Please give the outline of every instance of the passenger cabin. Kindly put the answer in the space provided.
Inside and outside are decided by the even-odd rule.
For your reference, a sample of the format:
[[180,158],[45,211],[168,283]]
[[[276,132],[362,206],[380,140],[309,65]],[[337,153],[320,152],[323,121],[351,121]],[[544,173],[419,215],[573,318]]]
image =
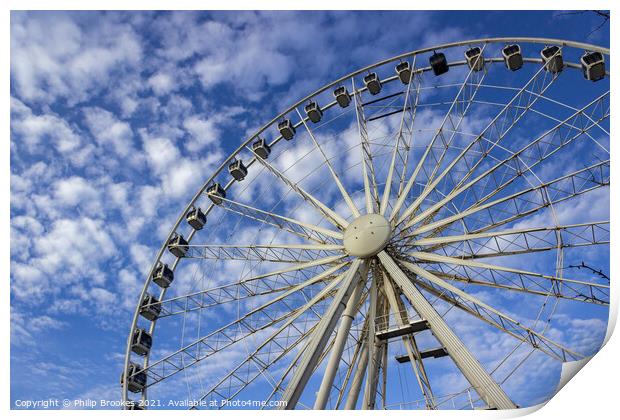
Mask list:
[[564,66],[562,54],[560,47],[556,46],[547,46],[541,50],[541,56],[545,65],[545,69],[550,72],[555,74],[561,72]]
[[278,123],[278,129],[280,133],[285,140],[290,141],[294,136],[296,132],[295,128],[291,121],[288,119],[284,119]]
[[409,84],[412,74],[412,70],[411,70],[409,62],[405,61],[398,64],[395,68],[397,74],[400,80],[403,84]]
[[339,105],[343,108],[348,107],[351,101],[351,99],[350,95],[348,91],[345,86],[341,86],[337,88],[336,88],[333,93]]
[[196,230],[201,230],[206,223],[206,216],[204,212],[200,208],[196,207],[192,207],[189,211],[186,216],[186,220],[191,227]]
[[377,95],[381,90],[382,86],[380,81],[376,73],[372,72],[374,73],[370,73],[364,77],[364,83],[370,94],[375,95]]
[[181,258],[185,256],[189,250],[189,246],[187,240],[185,240],[181,234],[175,233],[168,242],[167,246],[169,251],[176,257]]
[[141,304],[140,311],[140,315],[146,319],[150,321],[154,321],[158,318],[161,311],[161,303],[156,298],[152,296],[147,294],[144,298]]
[[247,169],[241,160],[234,160],[229,164],[228,169],[231,176],[237,181],[241,181],[246,177],[248,172]]
[[158,262],[158,263],[153,273],[152,281],[162,288],[168,288],[174,279],[174,274],[172,270],[165,264]]
[[435,53],[429,58],[430,65],[435,75],[438,76],[448,72],[449,68],[446,57],[443,53]]
[[222,186],[218,183],[215,183],[207,188],[207,193],[212,202],[217,205],[221,204],[226,197],[226,192]]
[[604,57],[602,53],[598,52],[586,52],[580,59],[582,67],[583,74],[585,79],[592,81],[597,81],[603,79],[605,76],[605,66]]
[[[136,363],[130,362],[127,373],[127,389],[131,392],[135,393],[139,393],[143,391],[146,385],[147,379],[146,373],[142,371],[142,367]],[[121,385],[123,385],[125,378],[124,372],[121,376]]]
[[512,71],[519,70],[523,65],[523,58],[519,44],[513,44],[507,46],[502,49],[502,54],[506,67]]
[[146,331],[140,328],[136,328],[133,335],[132,340],[131,350],[135,353],[141,356],[144,356],[148,354],[152,346],[152,338],[150,334]]
[[484,67],[484,60],[481,48],[477,47],[473,47],[465,52],[465,57],[467,61],[469,68],[473,71],[481,71]]
[[316,102],[312,101],[305,106],[305,111],[309,119],[314,123],[319,123],[323,115],[323,113],[320,107]]
[[269,146],[265,140],[261,138],[259,138],[252,144],[252,148],[255,154],[259,156],[262,159],[266,159],[268,158],[271,151],[270,147]]

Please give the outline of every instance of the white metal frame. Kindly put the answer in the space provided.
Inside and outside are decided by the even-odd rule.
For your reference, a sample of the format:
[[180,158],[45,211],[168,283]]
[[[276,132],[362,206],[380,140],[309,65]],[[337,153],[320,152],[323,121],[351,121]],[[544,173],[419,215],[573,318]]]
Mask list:
[[[500,198],[492,199],[511,182],[583,135],[595,141],[589,131],[597,129],[610,135],[600,124],[609,117],[608,93],[600,96],[582,108],[570,107],[575,113],[563,120],[555,119],[558,127],[571,129],[575,134],[562,138],[555,149],[527,163],[525,154],[555,132],[553,128],[481,174],[469,179],[494,148],[502,148],[501,142],[527,112],[539,112],[532,108],[539,99],[550,100],[544,93],[562,74],[546,74],[541,59],[525,58],[524,62],[541,66],[535,74],[506,104],[486,128],[440,171],[448,149],[484,81],[488,65],[503,61],[498,58],[485,58],[482,72],[470,69],[441,124],[410,177],[406,174],[421,88],[420,75],[431,70],[427,67],[415,68],[418,56],[427,52],[480,44],[483,50],[490,44],[509,42],[555,45],[609,54],[609,50],[582,43],[540,38],[488,38],[446,44],[414,51],[373,64],[341,78],[308,95],[267,123],[228,157],[198,191],[176,222],[158,253],[139,298],[140,303],[148,291],[155,266],[163,257],[168,239],[177,232],[188,210],[207,195],[206,188],[221,177],[229,163],[244,151],[251,151],[248,169],[257,162],[324,218],[330,228],[248,205],[228,196],[218,207],[252,221],[290,233],[307,242],[302,244],[196,245],[190,244],[197,231],[188,233],[189,258],[248,261],[296,264],[287,268],[244,279],[235,280],[213,288],[166,299],[166,288],[160,291],[163,318],[255,296],[276,296],[221,328],[150,364],[148,354],[142,360],[149,381],[140,398],[147,399],[147,388],[213,355],[200,351],[210,339],[217,340],[217,353],[261,330],[276,330],[241,363],[200,399],[214,395],[225,380],[234,377],[243,383],[242,389],[295,349],[299,352],[276,385],[270,397],[280,396],[290,410],[297,406],[313,373],[324,359],[328,364],[314,403],[314,409],[327,408],[340,364],[347,363],[346,383],[339,389],[337,405],[345,401],[345,408],[356,408],[362,393],[361,408],[374,408],[378,394],[386,406],[388,340],[379,339],[375,318],[393,313],[401,329],[410,322],[402,312],[407,300],[428,326],[488,408],[509,409],[517,407],[496,381],[485,371],[423,292],[464,311],[559,360],[575,360],[582,356],[453,285],[459,282],[598,304],[608,304],[608,285],[546,275],[479,262],[476,258],[607,244],[604,221],[577,225],[491,231],[499,226],[571,198],[609,185],[609,160]],[[362,214],[298,107],[306,101],[350,79],[359,134],[365,211],[388,216],[399,236],[374,258],[363,260],[347,257],[341,242],[350,217],[357,218]],[[280,119],[294,111],[299,119],[296,128],[302,126],[321,156],[351,215],[341,215],[299,185],[273,164],[254,154],[250,144]],[[362,95],[367,88],[355,88],[355,76],[400,60],[411,62],[411,77],[405,89],[400,122],[382,193],[379,187]],[[468,208],[434,220],[455,199],[501,167],[508,167],[516,175]],[[476,213],[489,211],[525,198],[533,207],[473,231],[438,237],[431,234],[449,230]],[[438,408],[430,381],[413,333],[401,337],[427,408]],[[436,187],[471,150],[477,159],[451,191],[422,211],[421,204],[437,195]],[[408,198],[436,141],[443,144],[445,149],[433,158],[436,162],[420,195],[408,203]],[[268,363],[261,359],[260,351],[268,348],[273,339],[290,327],[300,335]],[[294,322],[309,310],[319,316],[316,305],[330,302],[318,321],[303,332]],[[285,298],[317,286],[322,288],[301,306],[290,308]],[[139,318],[139,304],[132,320],[125,356],[125,373],[131,361],[131,337]],[[318,267],[321,273],[300,281],[288,281],[288,274]],[[484,275],[485,270],[517,276],[520,285],[510,284]],[[540,239],[539,232],[555,234],[556,244],[547,239],[541,246],[523,245],[519,240]],[[444,252],[457,244],[467,244],[469,252],[457,258]],[[260,367],[245,379],[240,379],[236,372],[249,363]],[[251,329],[245,321],[257,313],[269,320]],[[345,363],[342,354],[352,339],[355,343],[354,357]],[[361,333],[353,333],[352,327],[360,313],[365,316]],[[121,390],[123,401],[130,401],[126,376]],[[285,305],[290,312],[270,313],[272,305]],[[459,268],[445,271],[433,269],[433,263]],[[495,241],[496,248],[480,245],[480,240]],[[151,321],[147,331],[153,335],[157,321]],[[480,278],[472,278],[465,270],[475,269]],[[207,216],[217,206],[211,203],[204,212]],[[324,112],[336,105],[335,101],[321,107]],[[541,280],[551,282],[551,292],[542,285]],[[508,113],[516,108],[518,115],[509,120]],[[501,247],[498,242],[509,238],[509,246]],[[566,62],[568,69],[579,69],[577,64]],[[238,329],[242,334],[229,334],[226,329]],[[179,257],[170,266],[173,271],[181,261]],[[383,84],[397,80],[397,76],[382,80]],[[223,184],[225,191],[235,182],[231,180]],[[278,144],[282,137],[277,137],[269,146]],[[576,123],[584,115],[587,123]],[[465,65],[462,60],[449,66]],[[234,294],[243,288],[245,295]],[[484,246],[492,251],[482,253]],[[576,233],[580,229],[591,234]],[[396,177],[398,189],[392,184]]]

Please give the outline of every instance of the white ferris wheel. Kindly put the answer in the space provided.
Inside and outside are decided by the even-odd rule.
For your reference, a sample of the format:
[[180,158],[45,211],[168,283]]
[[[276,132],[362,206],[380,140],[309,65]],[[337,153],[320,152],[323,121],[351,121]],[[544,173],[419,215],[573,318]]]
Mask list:
[[556,363],[582,359],[585,355],[571,347],[573,336],[558,334],[555,313],[601,313],[609,308],[609,279],[587,270],[566,269],[572,264],[609,254],[609,222],[604,210],[609,200],[609,49],[556,39],[494,38],[456,42],[413,51],[374,64],[340,78],[300,100],[272,119],[228,156],[184,208],[157,255],[142,289],[130,329],[120,387],[128,409],[158,408],[155,398],[187,398],[189,408],[225,408],[235,400],[263,401],[259,408],[370,409],[508,409],[520,406],[511,379],[532,373],[531,360]]

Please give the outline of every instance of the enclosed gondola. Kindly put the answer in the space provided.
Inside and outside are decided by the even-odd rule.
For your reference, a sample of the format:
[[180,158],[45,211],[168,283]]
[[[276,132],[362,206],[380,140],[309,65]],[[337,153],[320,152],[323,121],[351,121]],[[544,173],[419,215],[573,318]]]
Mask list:
[[557,46],[547,46],[541,50],[541,56],[545,65],[546,70],[552,73],[558,73],[562,71],[564,66],[561,48]]
[[[139,393],[143,391],[146,385],[147,379],[146,373],[142,369],[140,365],[130,361],[128,368],[127,375],[127,389],[131,392],[135,393]],[[123,373],[121,376],[121,385],[124,385],[125,376]]]
[[465,57],[467,61],[469,68],[473,71],[481,71],[484,67],[484,59],[481,48],[477,47],[469,48],[465,53]]
[[222,186],[218,183],[214,183],[216,184],[213,184],[207,188],[207,193],[212,202],[217,205],[221,204],[226,197],[226,192]]
[[181,234],[175,233],[168,242],[167,246],[170,253],[179,258],[181,258],[185,256],[189,250],[189,245],[188,243]]
[[159,316],[161,312],[161,304],[158,299],[153,296],[146,294],[140,305],[140,315],[146,319],[150,321],[156,320]]
[[148,354],[152,346],[152,338],[150,334],[145,330],[140,328],[136,328],[133,335],[132,340],[132,344],[131,348],[133,352],[141,356],[144,356]]
[[435,52],[429,59],[429,62],[435,76],[438,76],[448,72],[449,68],[446,57],[443,53],[439,53]]
[[375,95],[377,95],[381,90],[382,86],[379,78],[375,72],[367,74],[364,78],[364,83],[370,94]]
[[296,132],[296,130],[294,126],[290,120],[288,119],[284,119],[278,123],[278,130],[282,136],[285,140],[290,141],[294,136]]
[[587,80],[596,81],[603,79],[605,76],[606,71],[605,68],[604,56],[599,52],[586,52],[580,59],[582,67],[583,75]]
[[234,160],[229,164],[228,169],[231,176],[237,181],[241,181],[246,177],[248,172],[247,169],[241,160]]
[[305,111],[309,119],[314,123],[319,123],[323,115],[323,113],[320,107],[317,103],[317,102],[312,101],[305,106]]
[[167,265],[162,263],[163,262],[158,262],[156,267],[154,271],[153,270],[153,275],[152,279],[154,283],[163,288],[168,288],[174,279],[174,273]]
[[348,107],[351,101],[351,98],[349,93],[346,87],[342,86],[339,86],[339,87],[335,89],[333,93],[335,98],[339,105],[343,108]]
[[404,84],[408,84],[410,82],[412,75],[412,71],[409,62],[405,61],[396,65],[395,70],[398,76],[400,81]]
[[523,58],[520,46],[517,44],[506,45],[502,50],[502,54],[506,67],[512,71],[519,70],[523,65]]
[[192,207],[188,212],[186,216],[186,220],[191,227],[196,230],[201,230],[206,223],[206,216],[204,212],[198,207]]
[[252,143],[252,149],[256,155],[257,155],[262,159],[267,159],[271,153],[271,149],[267,143],[263,138],[257,138],[259,139]]

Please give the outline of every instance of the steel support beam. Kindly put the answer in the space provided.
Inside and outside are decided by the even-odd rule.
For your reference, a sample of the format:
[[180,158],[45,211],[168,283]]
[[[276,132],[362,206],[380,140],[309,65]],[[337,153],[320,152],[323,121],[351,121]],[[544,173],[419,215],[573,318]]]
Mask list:
[[363,261],[356,259],[352,263],[343,280],[341,286],[328,309],[319,323],[315,331],[310,338],[309,345],[281,398],[282,400],[287,402],[284,408],[289,410],[294,409],[302,394],[306,384],[312,375],[314,369],[329,338],[333,331],[338,319],[341,315],[351,294],[356,287],[359,280],[359,271]]
[[440,315],[402,270],[386,252],[382,251],[378,255],[380,261],[395,282],[411,302],[415,309],[429,324],[434,335],[445,348],[463,374],[476,391],[487,403],[489,407],[500,409],[513,409],[517,408],[504,391],[483,368],[477,359],[473,356]]
[[368,362],[368,346],[363,344],[360,358],[356,367],[355,373],[347,398],[345,405],[345,409],[352,410],[356,408],[358,399]]
[[376,323],[377,315],[380,310],[379,306],[378,285],[378,277],[373,271],[372,281],[370,289],[370,303],[367,315],[369,319],[369,327],[367,339],[367,345],[369,354],[368,359],[367,372],[363,398],[362,403],[362,409],[374,409],[376,393],[376,387],[378,379],[378,367],[380,358],[381,342],[376,336]]
[[[325,409],[339,364],[342,356],[352,323],[359,306],[359,301],[364,285],[363,280],[358,282],[357,286],[347,302],[346,307],[341,317],[340,325],[337,331],[335,340],[319,391],[314,405],[314,409]],[[362,275],[362,279],[368,276]]]
[[[422,360],[423,358],[420,352],[413,334],[402,337],[406,350],[419,386],[425,400],[427,409],[435,409],[436,404],[434,398],[431,385]],[[410,323],[403,301],[401,296],[397,294],[392,285],[391,280],[384,270],[384,289],[390,305],[397,321],[402,326]],[[428,329],[428,324],[424,319],[424,326]]]

